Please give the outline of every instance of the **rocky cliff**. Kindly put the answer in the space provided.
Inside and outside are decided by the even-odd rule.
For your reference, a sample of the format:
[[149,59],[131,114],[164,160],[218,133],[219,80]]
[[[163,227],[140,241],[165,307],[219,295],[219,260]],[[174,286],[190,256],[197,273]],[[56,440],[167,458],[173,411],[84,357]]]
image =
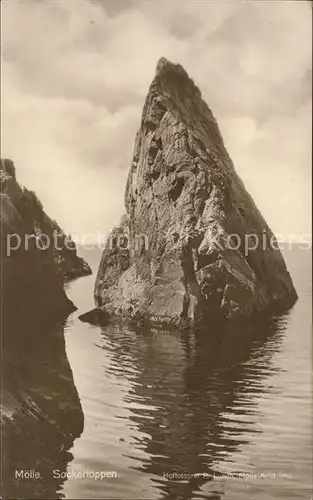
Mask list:
[[[33,192],[21,187],[17,181],[13,161],[5,159],[0,164],[1,234],[1,345],[3,357],[0,414],[2,440],[2,475],[1,494],[6,498],[56,498],[62,481],[55,483],[52,479],[56,463],[63,472],[71,458],[67,450],[71,448],[75,439],[83,430],[84,416],[65,349],[64,330],[64,319],[76,308],[64,292],[64,280],[91,272],[87,263],[77,256],[76,247],[72,242],[67,244],[66,236],[55,221],[46,214],[39,200]],[[24,480],[15,475],[26,469],[38,470],[42,476],[38,479]],[[53,234],[59,234],[55,246]]]
[[[75,439],[82,433],[84,425],[84,417],[78,393],[74,383],[72,371],[66,354],[63,321],[50,321],[43,324],[37,322],[37,317],[17,317],[11,325],[10,332],[19,332],[18,342],[15,335],[5,336],[2,343],[2,383],[0,416],[2,453],[1,454],[1,498],[59,498],[59,492],[64,480],[54,478],[53,471],[58,468],[63,474],[73,457],[69,451],[72,447]],[[26,470],[35,470],[41,476],[36,479],[25,479],[16,476],[16,471]]]
[[89,266],[84,260],[77,256],[75,244],[68,239],[56,222],[47,215],[34,192],[20,186],[16,179],[15,167],[10,159],[1,160],[0,170],[1,204],[1,251],[2,273],[2,313],[7,316],[28,315],[36,309],[38,316],[46,317],[65,316],[75,309],[71,301],[67,298],[63,289],[64,281],[76,277],[91,273]]
[[289,307],[295,302],[297,295],[274,236],[235,170],[231,159],[226,150],[216,121],[211,111],[202,98],[199,90],[183,68],[162,58],[158,63],[155,77],[150,87],[143,109],[141,124],[135,140],[134,152],[127,183],[125,197],[126,215],[119,226],[113,230],[104,250],[95,285],[95,298],[98,310],[136,320],[147,320],[154,324],[178,325],[215,318],[238,319],[265,311],[280,311]]

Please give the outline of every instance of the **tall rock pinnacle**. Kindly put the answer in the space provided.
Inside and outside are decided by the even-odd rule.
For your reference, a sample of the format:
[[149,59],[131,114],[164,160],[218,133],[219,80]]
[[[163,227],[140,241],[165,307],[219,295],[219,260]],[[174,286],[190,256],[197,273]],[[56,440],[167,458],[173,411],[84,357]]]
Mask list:
[[167,324],[192,323],[218,317],[229,319],[247,317],[262,311],[277,311],[291,306],[297,297],[283,258],[270,229],[237,174],[226,150],[216,121],[211,111],[202,98],[200,91],[183,68],[162,58],[157,65],[157,71],[145,101],[140,128],[137,134],[125,194],[126,215],[119,226],[114,229],[103,253],[95,287],[96,304],[102,311],[150,321],[154,324]]

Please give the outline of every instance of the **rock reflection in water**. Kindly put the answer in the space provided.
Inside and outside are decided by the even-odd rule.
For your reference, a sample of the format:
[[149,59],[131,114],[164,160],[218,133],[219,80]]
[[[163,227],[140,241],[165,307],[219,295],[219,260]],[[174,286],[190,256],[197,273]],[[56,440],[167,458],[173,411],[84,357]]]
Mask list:
[[[54,477],[53,470],[65,472],[68,464],[73,458],[69,451],[75,438],[79,436],[83,430],[84,418],[79,398],[74,384],[72,372],[65,352],[64,329],[63,324],[37,325],[30,317],[13,325],[6,325],[2,356],[3,364],[3,376],[1,406],[2,412],[2,496],[6,498],[61,498],[60,487],[64,481]],[[40,479],[24,479],[16,477],[15,471],[35,470],[40,473]]]
[[[223,472],[223,465],[229,465],[228,471],[236,472],[236,464],[231,464],[230,456],[245,442],[250,433],[261,432],[257,426],[257,399],[264,390],[264,380],[278,369],[271,362],[273,354],[279,350],[285,326],[284,316],[244,327],[230,327],[217,332],[218,326],[210,336],[207,332],[176,334],[164,332],[135,332],[117,325],[102,329],[102,347],[111,351],[111,365],[105,369],[118,378],[127,378],[132,387],[125,398],[125,406],[131,409],[130,423],[135,428],[133,439],[133,457],[138,463],[137,469],[148,473],[163,497],[168,499],[221,498],[220,483],[215,478]],[[145,451],[145,456],[136,457],[136,450]]]

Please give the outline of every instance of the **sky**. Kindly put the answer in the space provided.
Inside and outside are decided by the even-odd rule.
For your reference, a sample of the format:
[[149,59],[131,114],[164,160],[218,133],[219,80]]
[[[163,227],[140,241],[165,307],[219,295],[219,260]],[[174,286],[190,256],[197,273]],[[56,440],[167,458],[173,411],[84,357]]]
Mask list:
[[36,192],[49,215],[56,219],[63,229],[82,240],[82,235],[106,234],[119,220],[124,211],[124,193],[127,174],[131,163],[134,138],[139,125],[143,103],[160,57],[182,64],[201,90],[203,96],[217,119],[225,144],[238,172],[271,228],[277,233],[286,237],[310,233],[311,229],[311,48],[311,4],[305,1],[255,1],[114,0],[3,0],[2,5],[2,30],[1,155],[15,161],[18,181]]

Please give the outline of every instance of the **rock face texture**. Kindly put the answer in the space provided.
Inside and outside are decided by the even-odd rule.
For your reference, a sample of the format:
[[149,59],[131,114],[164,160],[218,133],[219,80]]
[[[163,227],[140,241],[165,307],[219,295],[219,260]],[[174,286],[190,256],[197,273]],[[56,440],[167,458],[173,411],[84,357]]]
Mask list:
[[40,202],[34,192],[20,186],[16,179],[15,167],[10,159],[1,160],[0,170],[1,204],[1,250],[2,272],[2,310],[4,315],[23,316],[35,308],[43,318],[59,316],[65,316],[76,308],[66,296],[63,287],[65,280],[91,273],[89,266],[85,261],[77,256],[75,244],[66,240],[66,236],[55,221],[46,214]]
[[[1,491],[3,498],[57,498],[63,480],[53,480],[53,470],[59,469],[64,473],[71,456],[68,451],[73,445],[74,440],[82,433],[84,425],[84,415],[75,385],[71,368],[66,354],[63,322],[50,322],[44,325],[36,324],[35,318],[23,317],[14,321],[14,330],[20,333],[18,340],[13,336],[6,336],[2,345],[2,382],[0,419],[1,425],[2,462]],[[35,480],[16,479],[15,470],[26,469],[40,471],[41,477]]]
[[133,157],[126,188],[125,199],[126,213],[119,226],[113,230],[104,250],[95,285],[95,300],[98,308],[111,314],[126,316],[134,320],[146,320],[154,324],[178,325],[217,318],[236,319],[245,318],[262,311],[280,311],[289,307],[296,301],[297,295],[274,236],[239,177],[226,150],[217,124],[210,109],[201,97],[201,93],[183,68],[162,58],[158,63],[155,77],[150,87],[144,106],[140,128],[136,136]]

